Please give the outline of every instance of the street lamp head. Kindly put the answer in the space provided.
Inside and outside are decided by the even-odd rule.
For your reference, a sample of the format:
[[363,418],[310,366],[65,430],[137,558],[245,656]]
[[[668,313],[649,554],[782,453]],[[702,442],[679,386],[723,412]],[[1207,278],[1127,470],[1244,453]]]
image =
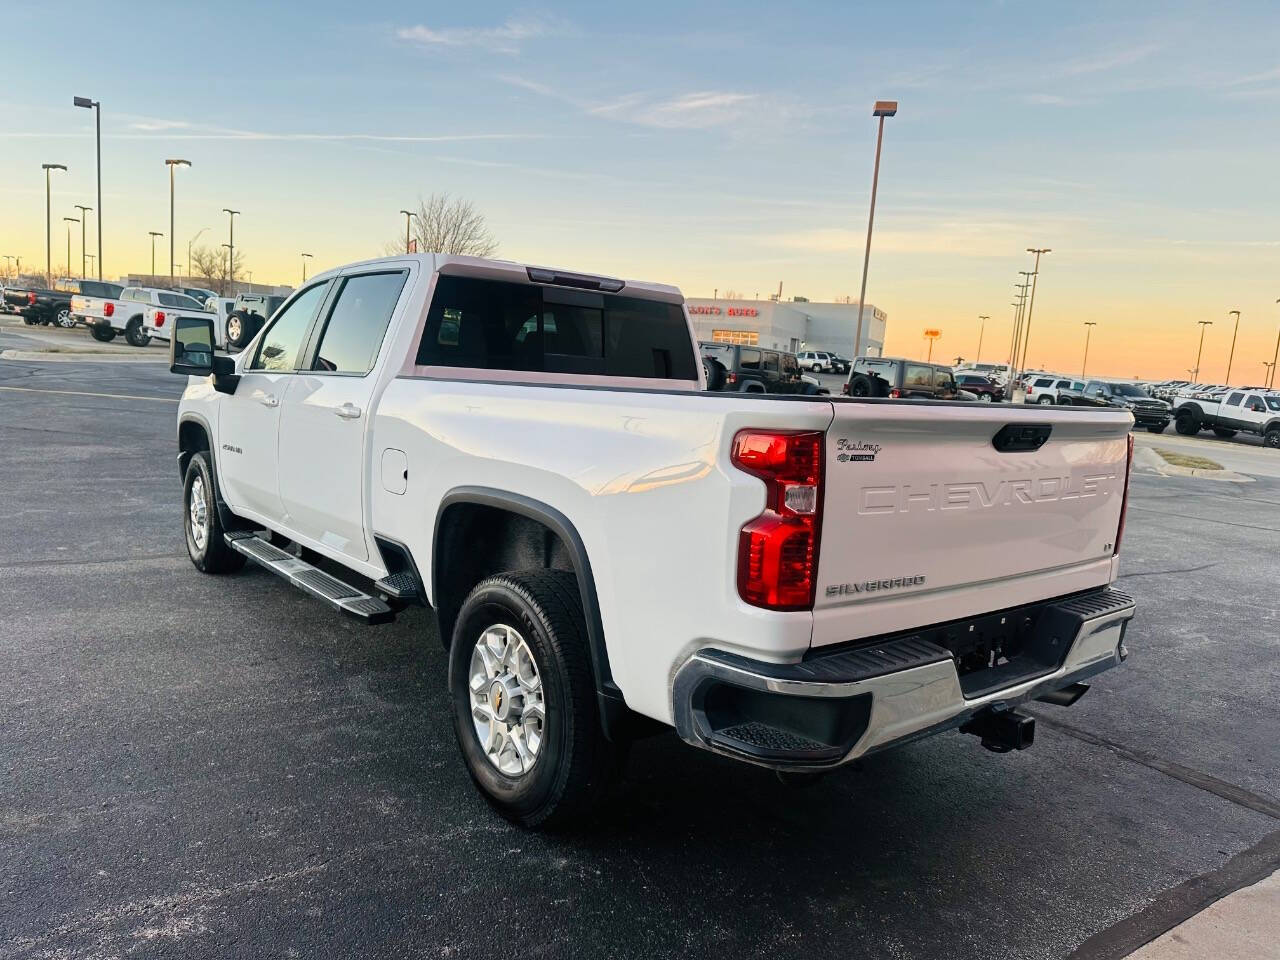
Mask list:
[[873,110],[873,117],[894,117],[898,108],[898,101],[876,101]]
[[311,258],[314,256],[313,255],[309,253],[301,253],[301,257]]
[[164,164],[172,166],[178,166],[182,165],[191,166],[191,162],[184,159],[166,159]]
[[46,163],[41,165],[43,170],[58,170],[67,171],[68,168],[63,164]]
[[1026,248],[1026,252],[1038,254],[1042,254],[1052,252],[1051,248]]
[[220,247],[227,249],[231,249],[231,245],[227,243],[223,243]]
[[99,104],[91,99],[86,97],[74,96],[73,99],[73,103],[75,107],[86,108],[93,108],[99,106]]
[[153,237],[159,237],[164,236],[163,232],[149,231],[149,235]]
[[232,216],[240,214],[240,211],[227,208],[223,208],[223,212],[226,212]]
[[411,211],[401,209],[400,213],[409,217],[417,217],[418,215]]
[[64,217],[63,220],[67,222],[76,223],[80,222],[79,218],[69,217]]

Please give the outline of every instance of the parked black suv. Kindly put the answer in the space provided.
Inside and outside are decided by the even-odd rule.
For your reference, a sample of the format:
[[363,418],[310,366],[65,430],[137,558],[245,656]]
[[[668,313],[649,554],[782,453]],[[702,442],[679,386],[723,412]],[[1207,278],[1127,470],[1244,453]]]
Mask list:
[[860,357],[855,360],[848,380],[841,389],[844,394],[856,397],[874,397],[932,399],[956,399],[962,397],[951,367],[897,358],[871,357]]
[[228,349],[240,349],[247,345],[287,297],[274,295],[240,294],[226,320],[226,341]]
[[795,354],[761,347],[713,342],[700,342],[699,346],[709,391],[732,391],[781,394],[824,394],[828,392],[813,381],[803,377]]
[[1130,410],[1134,417],[1136,427],[1145,427],[1149,432],[1158,433],[1165,431],[1172,417],[1172,408],[1166,401],[1149,397],[1141,387],[1131,383],[1094,380],[1087,383],[1082,394],[1070,396],[1071,405],[1122,408]]

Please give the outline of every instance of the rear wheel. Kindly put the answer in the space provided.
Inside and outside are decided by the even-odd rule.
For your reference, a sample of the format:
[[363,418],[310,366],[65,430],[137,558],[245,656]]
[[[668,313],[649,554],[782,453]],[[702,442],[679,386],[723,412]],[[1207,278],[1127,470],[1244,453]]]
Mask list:
[[142,321],[141,317],[134,317],[126,323],[125,334],[125,339],[131,346],[140,347],[144,347],[148,345],[151,338],[142,330]]
[[880,395],[878,390],[870,377],[864,374],[856,374],[849,382],[849,395],[856,397],[871,397]]
[[112,328],[104,326],[94,326],[90,328],[92,337],[99,342],[111,342],[116,337],[116,331]]
[[1049,395],[1043,395],[1038,398],[1037,403],[1043,405],[1048,405],[1054,403],[1054,398]]
[[1178,434],[1189,436],[1196,435],[1199,431],[1199,426],[1193,414],[1188,411],[1182,411],[1177,416],[1175,420],[1175,429]]
[[575,574],[566,571],[543,570],[501,574],[484,580],[472,590],[459,613],[450,648],[449,676],[455,732],[472,780],[502,816],[526,827],[547,828],[562,827],[590,809],[617,770],[622,751],[604,737],[599,718],[584,615]]
[[1214,435],[1223,439],[1230,439],[1236,435],[1237,431],[1233,429],[1216,427],[1213,430]]
[[75,321],[71,313],[69,305],[62,305],[57,308],[54,318],[54,323],[58,326],[64,328],[69,328],[75,326]]
[[993,401],[992,395],[988,393],[978,393],[978,400],[982,402],[987,402],[989,403]]
[[1157,434],[1163,433],[1167,426],[1167,424],[1161,424],[1157,425],[1150,425],[1146,428],[1149,432]]

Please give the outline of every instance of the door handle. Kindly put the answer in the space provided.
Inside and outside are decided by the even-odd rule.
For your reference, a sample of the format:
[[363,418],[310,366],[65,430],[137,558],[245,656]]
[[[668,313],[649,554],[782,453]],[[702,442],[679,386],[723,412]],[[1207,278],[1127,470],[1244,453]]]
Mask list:
[[346,419],[356,419],[360,417],[362,412],[360,407],[350,402],[346,402],[334,409],[335,414],[340,417]]
[[278,400],[273,394],[263,394],[258,397],[258,402],[267,407],[276,407],[280,404]]

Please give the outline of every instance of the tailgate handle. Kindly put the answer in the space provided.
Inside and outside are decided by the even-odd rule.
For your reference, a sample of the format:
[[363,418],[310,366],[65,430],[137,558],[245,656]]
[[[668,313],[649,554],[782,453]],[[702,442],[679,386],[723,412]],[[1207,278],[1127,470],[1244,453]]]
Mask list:
[[998,452],[1021,452],[1038,450],[1048,441],[1052,428],[1051,424],[1007,424],[994,435],[992,443]]

